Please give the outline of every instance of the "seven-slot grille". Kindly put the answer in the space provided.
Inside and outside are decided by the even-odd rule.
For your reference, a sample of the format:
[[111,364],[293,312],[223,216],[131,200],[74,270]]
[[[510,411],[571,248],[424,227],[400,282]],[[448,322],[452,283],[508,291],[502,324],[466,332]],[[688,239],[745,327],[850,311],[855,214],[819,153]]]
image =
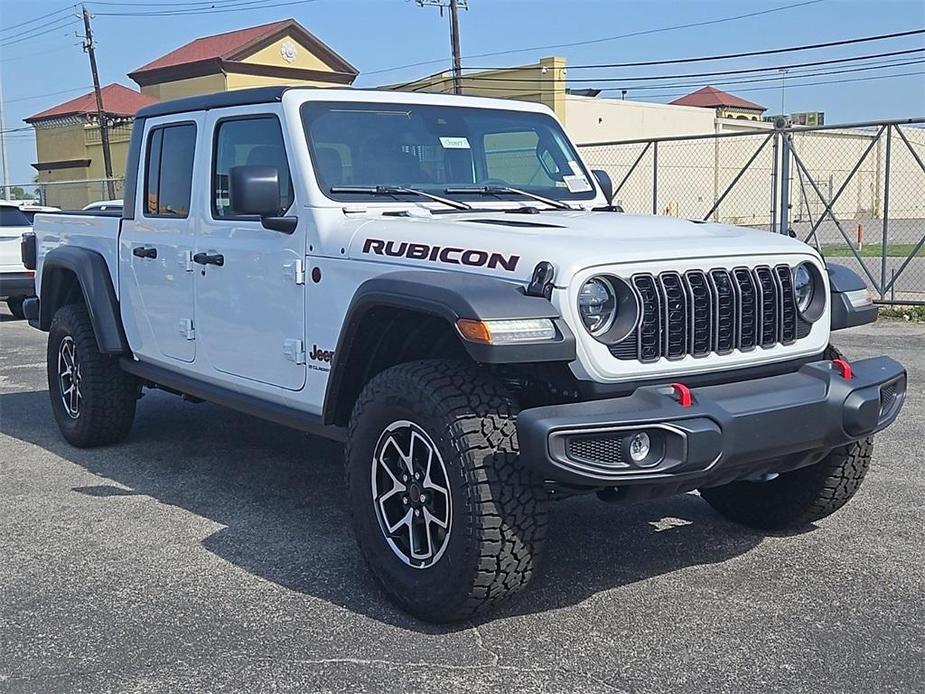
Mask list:
[[678,359],[688,355],[699,357],[712,353],[727,354],[736,349],[744,351],[794,342],[800,335],[790,268],[784,264],[773,267],[697,270],[681,273],[670,271],[658,275],[640,274],[633,276],[631,281],[640,301],[641,315],[637,328],[626,340],[610,347],[610,351],[617,358],[653,362],[661,358]]

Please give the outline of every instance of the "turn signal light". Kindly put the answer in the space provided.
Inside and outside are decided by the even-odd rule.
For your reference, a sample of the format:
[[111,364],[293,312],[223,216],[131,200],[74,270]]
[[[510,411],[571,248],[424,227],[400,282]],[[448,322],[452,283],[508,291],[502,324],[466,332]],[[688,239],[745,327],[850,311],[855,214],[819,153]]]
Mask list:
[[550,319],[528,319],[494,320],[481,321],[466,319],[458,319],[456,325],[461,335],[469,341],[495,345],[542,341],[555,339],[557,330]]

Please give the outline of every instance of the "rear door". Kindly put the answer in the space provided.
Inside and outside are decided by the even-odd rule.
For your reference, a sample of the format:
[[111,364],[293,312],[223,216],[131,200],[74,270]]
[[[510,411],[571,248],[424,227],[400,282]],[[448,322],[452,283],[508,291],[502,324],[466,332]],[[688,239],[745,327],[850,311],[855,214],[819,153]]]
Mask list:
[[279,174],[281,201],[280,214],[293,214],[298,209],[281,121],[276,113],[253,114],[253,106],[242,109],[229,109],[220,114],[210,113],[207,124],[211,137],[210,191],[197,240],[197,252],[210,257],[221,256],[222,264],[196,265],[196,308],[200,346],[210,367],[220,372],[291,390],[301,390],[305,381],[305,353],[304,257],[306,244],[305,214],[292,234],[265,229],[258,218],[238,216],[229,206],[228,185],[230,169],[235,166],[255,165],[276,167]]
[[202,115],[197,115],[174,122],[164,119],[147,123],[138,182],[134,219],[125,219],[120,239],[120,293],[123,304],[123,318],[128,338],[137,356],[155,361],[174,360],[191,363],[196,356],[192,253],[195,234],[195,215],[191,214],[192,184],[195,177],[206,175],[200,157],[196,157],[197,137],[202,125]]

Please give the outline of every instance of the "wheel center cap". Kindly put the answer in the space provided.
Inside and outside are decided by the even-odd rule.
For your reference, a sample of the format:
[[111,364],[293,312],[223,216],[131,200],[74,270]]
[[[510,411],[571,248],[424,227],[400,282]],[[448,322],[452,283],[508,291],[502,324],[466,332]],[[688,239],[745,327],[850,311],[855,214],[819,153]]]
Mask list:
[[409,492],[410,498],[413,504],[419,504],[421,496],[421,489],[417,483],[411,485]]

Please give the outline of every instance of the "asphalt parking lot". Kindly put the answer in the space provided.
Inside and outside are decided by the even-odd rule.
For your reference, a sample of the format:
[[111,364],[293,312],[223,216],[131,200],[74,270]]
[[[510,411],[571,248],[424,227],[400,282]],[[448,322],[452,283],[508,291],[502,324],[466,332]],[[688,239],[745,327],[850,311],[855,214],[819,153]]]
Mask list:
[[799,534],[766,536],[726,523],[694,494],[631,507],[613,507],[587,497],[555,506],[545,568],[530,590],[476,623],[433,628],[392,609],[375,587],[354,543],[342,501],[342,467],[339,446],[207,404],[191,404],[161,392],[145,395],[129,442],[105,449],[77,450],[65,445],[53,423],[45,390],[44,335],[2,313],[0,325],[0,692],[539,692],[911,692],[925,689],[925,394],[925,326],[885,322],[839,335],[837,342],[851,358],[886,352],[910,369],[910,395],[900,421],[877,440],[874,466],[857,497],[840,513]]

